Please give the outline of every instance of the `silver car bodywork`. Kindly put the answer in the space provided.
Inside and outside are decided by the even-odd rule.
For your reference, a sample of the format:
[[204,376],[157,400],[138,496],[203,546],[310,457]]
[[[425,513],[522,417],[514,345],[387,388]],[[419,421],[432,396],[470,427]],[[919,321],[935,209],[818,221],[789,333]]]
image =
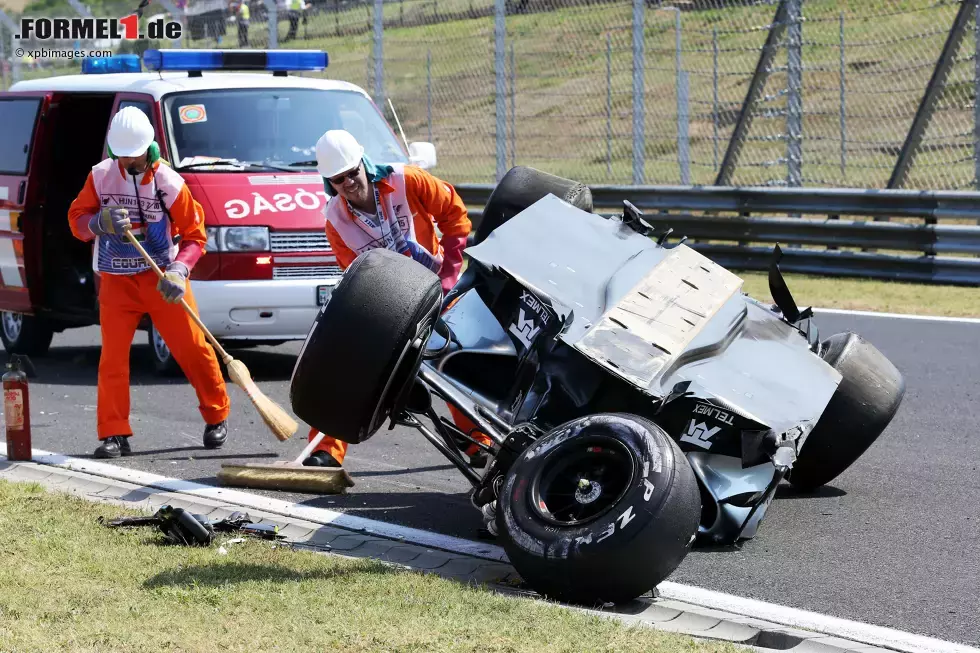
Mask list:
[[[573,409],[587,412],[622,397],[629,410],[656,421],[681,446],[701,485],[703,507],[699,535],[709,542],[726,543],[754,536],[781,479],[836,390],[841,376],[814,351],[815,343],[799,325],[789,323],[780,312],[741,293],[742,280],[685,245],[664,246],[616,218],[607,218],[578,209],[550,194],[495,229],[485,241],[466,250],[481,279],[503,280],[467,290],[443,316],[453,335],[450,345],[437,333],[430,339],[429,349],[445,348],[445,354],[423,364],[479,406],[484,406],[508,424],[532,422],[546,415],[556,396]],[[522,384],[520,371],[531,366],[535,380]],[[512,369],[518,379],[506,384]],[[619,384],[608,390],[610,378]]]

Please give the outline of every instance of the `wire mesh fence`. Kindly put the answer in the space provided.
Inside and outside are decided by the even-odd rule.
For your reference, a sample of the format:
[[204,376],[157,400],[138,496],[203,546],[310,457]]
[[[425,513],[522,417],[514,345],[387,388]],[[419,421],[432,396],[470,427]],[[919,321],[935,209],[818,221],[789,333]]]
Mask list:
[[[175,14],[185,27],[179,43],[152,43],[152,47],[324,49],[330,55],[329,69],[317,75],[355,83],[369,92],[395,126],[395,114],[408,139],[434,142],[438,153],[437,174],[456,183],[494,182],[512,165],[528,165],[595,184],[699,184],[946,189],[978,189],[978,52],[976,0],[299,0],[244,0],[212,0],[154,0],[143,15]],[[80,72],[79,61],[19,59],[21,78]],[[98,16],[125,16],[134,11],[136,1],[90,0],[85,8]],[[78,16],[77,6],[40,0],[26,6],[23,15]],[[3,87],[13,80],[14,41],[0,31]],[[112,43],[115,52],[140,51],[151,43]]]

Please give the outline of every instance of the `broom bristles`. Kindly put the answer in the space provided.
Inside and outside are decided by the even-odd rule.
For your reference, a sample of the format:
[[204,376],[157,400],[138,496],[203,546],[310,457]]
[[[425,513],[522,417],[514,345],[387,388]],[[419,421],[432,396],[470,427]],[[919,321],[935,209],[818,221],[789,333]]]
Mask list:
[[265,423],[280,441],[288,440],[298,429],[298,423],[281,407],[266,396],[257,386],[251,378],[246,366],[240,361],[233,359],[227,362],[227,366],[231,380],[247,394]]

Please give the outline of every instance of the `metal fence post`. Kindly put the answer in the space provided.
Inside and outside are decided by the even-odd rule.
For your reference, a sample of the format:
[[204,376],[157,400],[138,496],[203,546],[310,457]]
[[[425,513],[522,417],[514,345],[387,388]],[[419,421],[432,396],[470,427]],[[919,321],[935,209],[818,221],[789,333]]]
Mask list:
[[681,13],[679,8],[673,8],[675,15],[675,81],[677,105],[677,132],[678,164],[680,172],[681,184],[689,184],[689,166],[688,117],[687,76],[682,69],[682,50]]
[[384,84],[383,37],[384,26],[383,21],[383,0],[374,0],[374,85],[376,101],[379,105],[384,102]]
[[839,21],[840,59],[840,163],[842,176],[846,174],[846,76],[845,37],[845,26],[844,12],[840,12]]
[[975,76],[974,83],[975,87],[974,104],[974,159],[975,175],[974,182],[976,190],[980,190],[980,3],[978,3],[974,10],[975,32]]
[[427,72],[427,115],[428,137],[428,142],[433,142],[432,133],[432,63],[431,48],[427,52],[427,62],[426,66]]
[[0,22],[0,90],[4,91],[8,88],[6,76],[6,55],[5,34],[6,30],[2,22]]
[[970,15],[976,12],[978,4],[977,0],[963,0],[959,10],[950,29],[944,46],[937,61],[928,85],[920,103],[887,185],[888,189],[901,188],[907,179],[908,171],[914,160],[923,136],[931,118],[964,35]]
[[788,4],[795,0],[781,0],[775,12],[771,26],[744,99],[731,137],[715,181],[715,185],[729,185],[751,123],[753,110],[764,88],[778,44],[786,30],[787,12]]
[[679,78],[678,96],[679,100],[678,113],[678,156],[680,172],[680,184],[685,185],[690,185],[689,108],[689,74],[682,71]]
[[606,80],[607,84],[606,105],[606,139],[607,161],[607,178],[611,178],[612,174],[612,168],[611,164],[612,154],[612,101],[611,78],[611,32],[606,32]]
[[788,15],[788,40],[787,49],[788,71],[788,89],[786,122],[787,136],[787,184],[791,187],[802,187],[802,26],[802,0],[790,0]]
[[516,166],[516,99],[516,88],[515,84],[516,78],[514,54],[514,46],[513,41],[510,44],[510,103],[511,125],[511,166]]
[[719,72],[718,61],[719,51],[718,32],[716,27],[713,31],[713,133],[714,157],[714,168],[717,173],[718,168],[719,146]]
[[267,9],[268,21],[268,49],[276,49],[278,46],[278,9],[276,0],[265,0],[265,5]]
[[12,84],[21,81],[20,58],[15,55],[16,45],[15,34],[18,32],[16,23],[0,8],[0,22],[6,25],[9,32],[10,43],[9,48],[11,64],[11,70]]
[[633,185],[641,185],[645,184],[645,122],[644,99],[644,60],[645,0],[633,0],[632,34],[633,72],[632,78],[633,86],[633,114],[632,118],[633,144]]
[[506,23],[505,22],[506,0],[495,0],[495,23],[494,27],[495,41],[494,55],[495,61],[495,66],[496,150],[496,178],[498,183],[506,173],[506,101],[505,38]]

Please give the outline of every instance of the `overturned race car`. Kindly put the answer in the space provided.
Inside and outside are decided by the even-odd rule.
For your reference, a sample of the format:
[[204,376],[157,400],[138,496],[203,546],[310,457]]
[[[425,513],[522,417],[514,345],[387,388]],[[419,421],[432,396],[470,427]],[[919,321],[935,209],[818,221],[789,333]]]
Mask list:
[[[358,256],[315,320],[292,373],[292,410],[312,427],[350,443],[364,442],[387,424],[413,426],[472,482],[471,500],[527,585],[549,599],[588,604],[629,601],[651,590],[675,570],[696,542],[725,545],[754,536],[782,480],[802,489],[814,489],[833,480],[859,458],[891,422],[905,394],[904,376],[871,344],[853,332],[820,338],[810,309],[799,310],[778,270],[778,246],[768,275],[774,305],[762,304],[741,291],[742,280],[683,243],[668,243],[669,232],[657,234],[628,201],[620,217],[595,214],[587,186],[528,168],[512,169],[493,190],[467,253],[467,269],[444,298],[437,276],[410,259],[384,249]],[[492,439],[485,471],[474,470],[460,450],[477,441],[434,410],[433,395],[449,403]],[[337,379],[328,368],[358,370],[357,379]]]

